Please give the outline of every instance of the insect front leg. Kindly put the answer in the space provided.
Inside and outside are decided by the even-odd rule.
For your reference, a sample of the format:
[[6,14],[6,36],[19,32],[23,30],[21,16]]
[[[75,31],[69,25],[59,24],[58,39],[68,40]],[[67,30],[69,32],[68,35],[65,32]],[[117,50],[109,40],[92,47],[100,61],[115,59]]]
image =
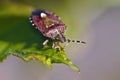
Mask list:
[[59,51],[63,49],[62,48],[59,43],[60,42],[53,42],[52,48],[58,49]]
[[57,46],[56,42],[53,42],[52,44],[52,48],[56,48],[56,44]]
[[49,40],[45,40],[43,43],[43,46],[46,46],[48,44]]

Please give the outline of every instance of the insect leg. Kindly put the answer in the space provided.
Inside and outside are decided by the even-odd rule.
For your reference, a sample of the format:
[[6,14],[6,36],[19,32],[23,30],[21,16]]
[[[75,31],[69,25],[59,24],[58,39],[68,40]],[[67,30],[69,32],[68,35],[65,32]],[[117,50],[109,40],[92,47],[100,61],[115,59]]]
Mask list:
[[43,46],[46,46],[49,41],[50,40],[46,40],[43,42]]
[[54,48],[60,50],[61,50],[61,48],[59,44],[59,42],[53,42],[52,48]]

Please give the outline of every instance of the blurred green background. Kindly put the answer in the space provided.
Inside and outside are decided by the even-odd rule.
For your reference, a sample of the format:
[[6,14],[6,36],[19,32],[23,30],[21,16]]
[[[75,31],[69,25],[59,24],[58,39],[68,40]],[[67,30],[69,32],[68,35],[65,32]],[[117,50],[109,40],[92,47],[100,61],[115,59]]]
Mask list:
[[[107,45],[108,49],[104,48],[105,49],[100,50],[103,46],[96,49],[96,46],[103,45],[102,41],[101,39],[105,39],[106,36],[103,38],[104,34],[98,36],[97,32],[101,31],[99,34],[104,33],[104,28],[109,31],[109,26],[111,25],[106,26],[107,23],[102,22],[99,24],[106,24],[98,27],[93,25],[91,24],[96,23],[94,22],[100,19],[100,21],[103,17],[107,17],[105,16],[101,17],[100,15],[108,9],[116,6],[119,8],[120,4],[120,0],[0,0],[0,49],[0,53],[6,52],[6,50],[10,49],[10,48],[22,50],[23,48],[26,49],[36,50],[42,47],[42,44],[41,44],[44,40],[44,38],[38,30],[31,26],[31,24],[28,19],[34,9],[40,8],[41,9],[45,9],[51,11],[55,13],[62,18],[62,20],[67,26],[66,35],[68,38],[75,39],[80,39],[87,41],[87,45],[85,46],[81,46],[77,44],[71,44],[66,48],[66,52],[68,56],[71,59],[81,68],[81,75],[70,69],[64,65],[57,65],[53,66],[53,70],[49,69],[39,62],[35,61],[33,61],[26,63],[20,59],[15,57],[11,56],[2,63],[0,65],[0,80],[81,80],[114,80],[119,80],[120,78],[119,77],[120,73],[119,68],[113,67],[119,64],[119,59],[115,58],[120,56],[118,55],[120,51],[118,49],[118,53],[113,51],[117,48],[114,48],[118,43],[110,48],[108,47],[112,45]],[[110,41],[112,37],[112,35],[106,41],[106,42],[115,43],[114,41]],[[112,26],[110,30],[115,30],[114,32],[119,29]],[[98,44],[96,42],[97,38],[98,38],[100,37]],[[104,26],[103,29],[98,30],[101,26]],[[118,21],[113,21],[109,23],[116,22]],[[114,17],[109,19],[111,20],[115,17],[113,16]],[[109,15],[109,12],[105,13]],[[104,43],[104,46],[106,46],[106,43]],[[92,52],[91,50],[95,51],[97,52]],[[109,52],[111,52],[111,57],[109,53]],[[116,72],[114,72],[114,69],[116,69]],[[113,34],[112,31],[109,33]],[[96,22],[97,25],[99,23],[99,20],[98,23]],[[116,60],[112,62],[111,60]],[[113,63],[117,63],[113,65],[112,66]],[[117,17],[119,18],[119,14]],[[108,51],[108,55],[107,53],[106,51]],[[101,55],[97,54],[100,53]],[[116,56],[114,56],[115,54],[116,53]],[[118,46],[117,49],[119,48]]]

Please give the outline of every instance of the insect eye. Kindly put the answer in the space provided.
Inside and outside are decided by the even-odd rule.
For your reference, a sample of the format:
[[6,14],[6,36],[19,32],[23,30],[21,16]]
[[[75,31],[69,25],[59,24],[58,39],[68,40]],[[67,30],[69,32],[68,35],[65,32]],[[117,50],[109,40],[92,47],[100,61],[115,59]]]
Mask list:
[[40,13],[41,18],[45,18],[47,15],[44,13]]

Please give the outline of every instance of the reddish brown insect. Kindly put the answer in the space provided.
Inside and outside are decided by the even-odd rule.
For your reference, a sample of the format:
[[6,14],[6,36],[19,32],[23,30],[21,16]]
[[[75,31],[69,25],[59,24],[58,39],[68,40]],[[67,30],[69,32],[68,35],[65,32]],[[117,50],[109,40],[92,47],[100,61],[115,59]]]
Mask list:
[[[39,9],[34,11],[33,11],[29,19],[30,19],[30,21],[32,24],[34,26],[45,36],[52,39],[56,42],[58,43],[59,42],[63,42],[61,43],[68,41],[69,42],[73,41],[71,42],[75,42],[75,41],[75,40],[66,39],[65,35],[64,34],[66,29],[66,25],[62,22],[60,18],[51,12],[44,10]],[[48,41],[47,39],[43,44],[44,45],[46,45]],[[80,43],[84,43],[86,42],[80,41],[76,41],[76,42]]]

